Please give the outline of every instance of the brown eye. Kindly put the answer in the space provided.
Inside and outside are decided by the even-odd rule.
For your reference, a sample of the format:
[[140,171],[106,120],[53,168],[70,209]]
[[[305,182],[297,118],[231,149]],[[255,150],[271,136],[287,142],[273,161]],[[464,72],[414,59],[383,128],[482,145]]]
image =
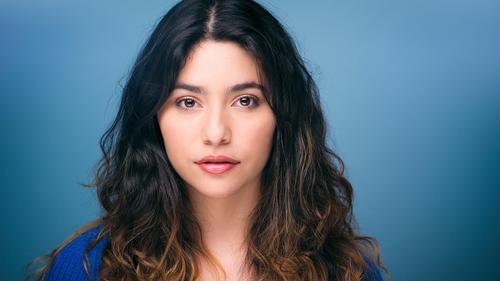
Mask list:
[[182,108],[193,108],[195,105],[196,101],[194,99],[187,97],[185,98],[183,98],[176,101],[176,105],[181,107]]
[[254,107],[258,105],[258,99],[252,96],[243,96],[238,99],[238,102],[244,107]]

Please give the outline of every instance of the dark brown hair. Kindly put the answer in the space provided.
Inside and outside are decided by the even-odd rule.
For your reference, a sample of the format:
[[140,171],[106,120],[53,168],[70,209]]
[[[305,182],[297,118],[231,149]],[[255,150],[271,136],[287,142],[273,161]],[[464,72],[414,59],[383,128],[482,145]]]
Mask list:
[[[200,255],[207,257],[217,268],[222,269],[201,242],[201,231],[192,210],[183,181],[176,172],[167,158],[156,114],[171,92],[190,50],[203,40],[228,41],[234,42],[254,56],[258,62],[261,75],[266,82],[267,98],[277,120],[270,157],[262,173],[261,199],[252,213],[246,261],[259,280],[361,280],[375,265],[387,272],[380,258],[380,251],[375,239],[356,233],[356,224],[352,214],[353,194],[352,186],[344,176],[344,165],[340,158],[326,143],[327,125],[322,111],[317,87],[299,54],[291,37],[274,16],[256,2],[245,0],[194,0],[179,2],[161,19],[137,58],[124,89],[117,116],[101,139],[102,159],[99,164],[94,181],[88,186],[95,186],[104,212],[100,219],[77,233],[97,224],[104,225],[96,241],[109,236],[109,242],[104,250],[100,275],[101,280],[196,280],[199,269],[194,257]],[[39,275],[40,280],[57,253],[66,243],[62,243],[51,255]]]

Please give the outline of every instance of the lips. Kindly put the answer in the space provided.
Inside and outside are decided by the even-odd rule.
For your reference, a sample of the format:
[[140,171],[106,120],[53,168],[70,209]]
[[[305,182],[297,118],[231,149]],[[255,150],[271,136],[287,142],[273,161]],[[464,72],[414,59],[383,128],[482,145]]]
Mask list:
[[211,163],[213,164],[218,163],[222,163],[237,164],[240,162],[228,156],[222,155],[208,155],[210,156],[206,156],[196,162],[198,164]]
[[235,166],[240,163],[240,162],[230,157],[223,155],[210,155],[203,158],[195,162],[203,170],[209,173],[214,174],[220,174],[230,170]]

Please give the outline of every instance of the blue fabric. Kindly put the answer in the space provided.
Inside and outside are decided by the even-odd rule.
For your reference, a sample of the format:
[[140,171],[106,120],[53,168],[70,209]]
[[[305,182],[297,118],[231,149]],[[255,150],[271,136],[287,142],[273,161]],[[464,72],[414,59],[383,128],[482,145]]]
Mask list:
[[[88,281],[86,273],[83,266],[83,254],[88,244],[92,242],[97,236],[102,226],[102,224],[83,233],[67,245],[58,253],[46,275],[43,281]],[[91,281],[97,281],[98,273],[100,269],[103,250],[108,242],[108,238],[106,237],[98,243],[95,247],[90,250],[88,255],[90,267],[89,271],[90,273]],[[370,271],[365,274],[363,281],[383,281],[381,274],[376,265],[372,262],[366,259],[370,267]]]
[[365,275],[362,280],[365,281],[384,281],[384,280],[378,267],[375,263],[370,260],[366,258],[365,257],[365,261],[368,263],[369,267],[369,271],[365,273]]
[[[103,225],[99,225],[84,232],[64,247],[56,256],[50,268],[45,276],[44,281],[89,281],[89,280],[83,266],[83,254],[88,244],[92,242],[97,236]],[[91,281],[97,281],[98,273],[100,268],[102,255],[104,249],[108,241],[107,237],[100,241],[96,246],[89,251],[88,256],[90,267],[89,269]]]

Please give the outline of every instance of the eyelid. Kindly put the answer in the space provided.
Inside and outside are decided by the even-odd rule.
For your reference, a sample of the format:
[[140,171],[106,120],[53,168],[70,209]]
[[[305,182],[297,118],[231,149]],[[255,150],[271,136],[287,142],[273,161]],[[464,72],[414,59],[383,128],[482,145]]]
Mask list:
[[238,96],[235,102],[238,102],[241,98],[245,97],[249,97],[249,98],[253,99],[254,105],[252,106],[246,107],[248,108],[252,108],[256,107],[260,105],[260,100],[257,96],[249,94],[243,94],[245,95]]
[[[254,103],[254,105],[246,107],[247,108],[252,108],[256,107],[260,105],[260,100],[257,96],[249,94],[245,94],[237,97],[234,103],[238,102],[241,98],[247,97],[252,99]],[[193,108],[184,107],[180,105],[182,101],[189,99],[191,99],[197,103],[198,103],[197,99],[195,97],[191,96],[184,96],[179,98],[174,101],[175,105],[179,107],[184,110],[192,110]]]
[[192,108],[184,107],[180,105],[184,100],[191,99],[196,103],[198,103],[198,102],[195,97],[191,96],[184,96],[175,100],[174,104],[178,107],[182,109],[182,110],[186,110],[188,111],[192,110]]

